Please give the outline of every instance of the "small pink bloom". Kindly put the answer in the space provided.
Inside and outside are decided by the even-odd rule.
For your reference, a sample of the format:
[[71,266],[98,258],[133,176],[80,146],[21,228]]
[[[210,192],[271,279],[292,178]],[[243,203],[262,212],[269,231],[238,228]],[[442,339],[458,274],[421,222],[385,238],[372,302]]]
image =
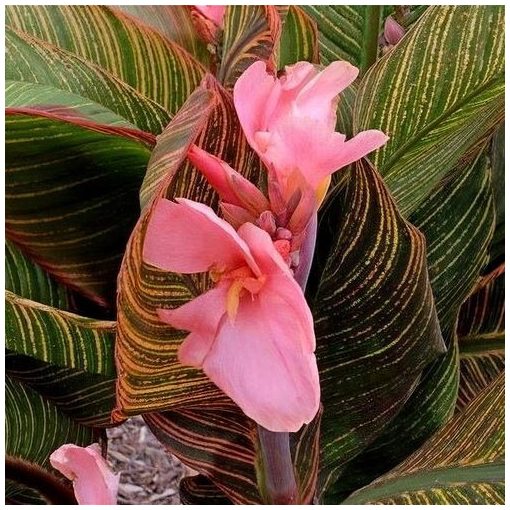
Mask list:
[[349,140],[342,134],[335,131],[338,94],[355,80],[359,70],[347,62],[337,60],[321,71],[308,62],[299,62],[285,68],[285,75],[279,78],[267,73],[265,62],[259,61],[251,65],[240,77],[234,86],[234,102],[241,125],[249,143],[269,169],[273,167],[284,196],[288,198],[294,191],[287,181],[294,171],[298,171],[311,188],[317,191],[327,178],[337,170],[357,160],[383,145],[389,139],[382,131],[372,130],[362,132]]
[[389,45],[396,45],[405,34],[405,29],[391,16],[387,16],[384,26],[384,37],[386,41]]
[[50,457],[50,462],[52,466],[73,482],[74,491],[77,502],[81,505],[116,505],[120,474],[114,474],[101,454],[101,450],[98,444],[82,447],[72,444],[64,444],[52,453]]
[[279,239],[276,248],[269,234],[251,223],[243,224],[236,233],[232,226],[220,218],[207,206],[184,199],[177,199],[177,203],[162,198],[156,205],[146,231],[143,256],[147,263],[168,271],[185,273],[208,272],[216,286],[177,309],[159,309],[158,313],[161,320],[176,328],[190,332],[179,350],[179,359],[183,364],[202,368],[207,376],[242,409],[245,414],[270,431],[293,432],[312,420],[318,410],[320,395],[318,372],[314,354],[315,342],[312,316],[301,290],[280,253],[288,252],[289,240]]
[[215,23],[216,25],[221,27],[223,23],[223,18],[226,10],[226,6],[220,5],[195,5],[196,8],[206,17]]

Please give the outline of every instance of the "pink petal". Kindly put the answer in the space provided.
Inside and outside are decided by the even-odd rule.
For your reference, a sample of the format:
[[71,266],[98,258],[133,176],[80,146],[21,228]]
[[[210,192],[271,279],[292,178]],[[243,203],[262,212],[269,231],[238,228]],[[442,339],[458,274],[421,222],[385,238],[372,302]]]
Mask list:
[[266,64],[262,61],[256,61],[241,75],[235,84],[233,93],[235,108],[244,133],[248,141],[252,148],[257,151],[257,143],[255,139],[255,133],[258,131],[266,131],[268,119],[274,109],[279,99],[281,87],[280,82],[274,77],[266,72]]
[[238,404],[245,414],[268,430],[283,432],[294,432],[313,419],[319,407],[320,395],[318,372],[315,357],[313,353],[314,339],[312,317],[299,287],[290,276],[281,274],[270,278],[259,294],[253,300],[250,295],[241,300],[235,321],[223,320],[220,325],[217,338],[203,364],[203,369],[210,379]]
[[247,263],[258,277],[260,272],[251,255],[245,242],[241,240],[232,226],[218,217],[210,207],[180,197],[176,203],[165,199],[160,199],[153,210],[147,227],[143,250],[143,257],[145,262],[165,270],[183,273],[205,272],[216,266],[224,268],[235,268]]
[[212,346],[221,318],[226,312],[226,300],[228,289],[228,284],[220,284],[218,286],[202,294],[176,309],[158,309],[158,315],[161,320],[175,328],[191,332],[184,341],[179,350],[179,359],[182,364],[199,367]]
[[218,5],[195,5],[196,8],[205,16],[219,26],[222,26],[224,14],[225,14],[226,6]]
[[97,443],[84,448],[73,444],[64,444],[50,455],[50,462],[52,466],[73,482],[76,499],[80,505],[115,505],[117,501],[117,496],[120,474],[114,474],[101,454],[101,449]]

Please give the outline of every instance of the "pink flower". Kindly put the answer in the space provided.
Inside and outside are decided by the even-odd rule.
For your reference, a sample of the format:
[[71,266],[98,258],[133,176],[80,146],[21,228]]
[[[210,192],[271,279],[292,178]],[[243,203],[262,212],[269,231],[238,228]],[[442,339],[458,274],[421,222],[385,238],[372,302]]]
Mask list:
[[396,45],[405,34],[405,29],[391,16],[387,16],[384,26],[384,38],[388,45]]
[[389,138],[379,130],[363,131],[349,140],[342,134],[335,131],[338,94],[355,80],[359,69],[344,61],[336,61],[321,71],[308,62],[299,62],[291,66],[286,66],[284,75],[278,79],[266,71],[265,62],[259,61],[251,65],[240,77],[234,86],[234,103],[241,125],[249,143],[269,168],[274,168],[283,196],[287,198],[295,191],[289,182],[295,172],[299,173],[307,184],[321,196],[325,193],[331,174],[382,146]]
[[216,286],[177,309],[161,309],[157,311],[161,320],[176,328],[190,332],[179,350],[179,359],[183,364],[202,368],[206,375],[250,417],[270,431],[293,432],[312,420],[318,410],[320,395],[318,372],[314,354],[315,342],[312,316],[299,286],[281,255],[289,250],[289,241],[274,243],[268,233],[250,223],[243,224],[238,231],[219,217],[207,206],[181,198],[175,203],[162,198],[156,205],[146,231],[143,256],[147,263],[168,271],[184,273],[208,272]]
[[226,6],[220,5],[195,5],[196,8],[206,17],[215,23],[217,26],[221,27],[223,23],[223,18],[226,10]]
[[101,453],[101,449],[98,444],[82,447],[72,444],[64,444],[52,453],[50,457],[50,464],[67,478],[72,480],[76,499],[80,505],[116,505],[119,480],[120,476],[113,473]]

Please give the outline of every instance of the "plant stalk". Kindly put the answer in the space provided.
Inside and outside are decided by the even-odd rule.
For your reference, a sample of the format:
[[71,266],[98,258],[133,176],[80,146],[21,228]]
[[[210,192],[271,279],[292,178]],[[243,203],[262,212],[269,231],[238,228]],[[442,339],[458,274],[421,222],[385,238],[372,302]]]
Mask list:
[[262,456],[265,496],[268,504],[280,504],[285,505],[298,504],[298,491],[290,448],[290,440],[289,433],[283,432],[272,432],[258,425],[258,432]]

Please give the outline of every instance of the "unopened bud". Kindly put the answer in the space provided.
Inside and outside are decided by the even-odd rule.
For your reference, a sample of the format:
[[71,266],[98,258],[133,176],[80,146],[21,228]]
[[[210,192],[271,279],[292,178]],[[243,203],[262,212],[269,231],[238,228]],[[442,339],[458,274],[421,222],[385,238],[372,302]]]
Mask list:
[[402,38],[405,34],[405,29],[391,16],[387,16],[384,27],[384,37],[388,45],[396,45]]
[[276,239],[290,241],[292,238],[292,232],[289,230],[285,228],[280,227],[276,229]]
[[257,222],[260,228],[266,231],[272,236],[274,235],[277,229],[276,224],[275,218],[272,212],[267,210],[262,212],[259,217]]

